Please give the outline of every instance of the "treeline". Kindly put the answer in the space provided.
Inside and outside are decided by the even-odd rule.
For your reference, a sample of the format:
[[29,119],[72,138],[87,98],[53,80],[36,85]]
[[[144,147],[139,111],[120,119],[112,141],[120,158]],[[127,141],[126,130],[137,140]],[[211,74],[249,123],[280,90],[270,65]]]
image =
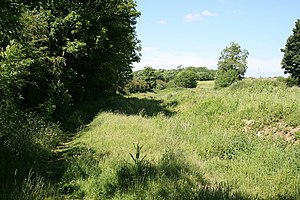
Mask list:
[[75,105],[87,98],[92,98],[96,95],[115,91],[123,87],[131,73],[131,63],[139,60],[139,42],[135,36],[135,29],[136,19],[139,15],[135,8],[134,2],[129,0],[123,0],[85,1],[81,0],[71,1],[15,1],[5,0],[6,6],[1,8],[0,56],[0,91],[2,99],[12,100],[22,107],[44,112],[53,116],[58,117],[65,113],[65,108]]
[[132,69],[132,63],[139,61],[140,42],[136,37],[135,27],[136,21],[140,14],[136,9],[136,4],[134,0],[76,0],[72,1],[66,0],[55,1],[51,0],[2,0],[0,10],[0,156],[0,178],[1,182],[0,189],[0,199],[25,199],[21,196],[16,197],[6,196],[12,189],[17,187],[28,174],[29,170],[36,172],[41,164],[47,157],[53,148],[62,139],[61,125],[71,117],[74,112],[84,102],[122,90],[131,77]]
[[164,69],[155,69],[151,67],[146,67],[142,70],[134,71],[132,75],[132,80],[127,85],[126,89],[131,93],[152,91],[154,89],[160,89],[158,90],[164,89],[168,87],[178,87],[193,88],[197,86],[197,81],[202,81],[215,80],[216,70],[210,69],[206,67],[192,67],[192,66],[184,68],[180,66],[175,69],[169,69],[171,70]]

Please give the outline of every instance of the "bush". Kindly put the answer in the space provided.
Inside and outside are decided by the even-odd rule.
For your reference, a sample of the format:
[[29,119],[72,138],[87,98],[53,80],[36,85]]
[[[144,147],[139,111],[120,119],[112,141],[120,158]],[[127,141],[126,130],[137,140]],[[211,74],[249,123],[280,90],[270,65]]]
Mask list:
[[284,82],[282,83],[286,82],[286,78],[282,76],[278,76],[277,78],[276,76],[276,80],[279,82]]
[[239,72],[236,70],[221,71],[223,70],[219,71],[218,70],[217,75],[215,81],[215,88],[221,88],[229,86],[235,82],[239,80]]
[[190,70],[184,70],[175,77],[174,82],[176,86],[180,87],[189,88],[193,88],[197,87],[197,77],[196,73]]
[[131,93],[145,92],[149,90],[149,88],[147,82],[143,80],[132,80],[131,82],[127,84],[127,90]]
[[285,81],[286,81],[287,86],[291,87],[300,85],[300,79],[289,76]]
[[156,83],[156,89],[161,90],[166,89],[168,85],[167,83],[161,80],[157,80]]

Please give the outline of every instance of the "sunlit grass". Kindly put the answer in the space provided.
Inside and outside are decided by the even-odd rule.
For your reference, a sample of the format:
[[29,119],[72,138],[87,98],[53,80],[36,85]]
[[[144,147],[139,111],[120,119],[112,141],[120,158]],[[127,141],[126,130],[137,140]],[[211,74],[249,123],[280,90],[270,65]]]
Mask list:
[[214,81],[198,81],[198,87],[197,85],[198,88],[207,89],[212,89],[214,86]]
[[[212,82],[199,83],[196,89],[167,89],[158,93],[136,94],[127,98],[155,99],[163,106],[175,114],[167,116],[163,113],[155,113],[144,110],[130,116],[119,112],[102,112],[80,133],[79,137],[72,142],[71,146],[85,147],[94,151],[91,155],[101,157],[95,170],[99,172],[90,174],[77,180],[77,186],[83,195],[89,199],[97,199],[107,197],[115,199],[179,199],[185,197],[189,199],[253,199],[299,199],[300,173],[300,148],[296,141],[286,141],[281,137],[275,137],[277,129],[269,128],[280,123],[296,129],[300,124],[299,116],[300,112],[300,94],[298,88],[287,88],[281,83],[271,80],[245,80],[235,84],[228,89],[214,90]],[[143,183],[134,181],[135,167],[130,153],[135,154],[135,144],[143,145],[142,153],[148,163],[156,170],[152,178],[143,179]],[[124,190],[118,182],[118,173],[120,169],[126,170],[120,173],[127,178],[133,177],[134,186]],[[180,176],[174,179],[166,177],[166,170],[174,168],[179,157],[185,168],[180,168]],[[175,156],[168,157],[170,163],[166,169],[160,168],[160,164],[167,152],[173,152]],[[144,115],[151,112],[151,116]],[[265,134],[260,134],[263,130]]]

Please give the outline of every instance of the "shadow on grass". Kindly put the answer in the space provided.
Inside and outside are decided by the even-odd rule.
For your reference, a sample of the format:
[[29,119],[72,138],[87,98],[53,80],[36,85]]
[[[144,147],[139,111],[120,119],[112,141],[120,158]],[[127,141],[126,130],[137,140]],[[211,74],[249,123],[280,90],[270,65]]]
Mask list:
[[[1,155],[0,162],[0,199],[34,199],[34,197],[25,197],[23,184],[28,186],[29,177],[36,180],[40,178],[39,184],[43,185],[42,181],[52,184],[58,184],[69,168],[67,157],[74,155],[83,155],[82,150],[78,153],[76,149],[70,149],[65,152],[58,152],[45,149],[40,145],[36,145],[33,139],[26,136],[24,127],[29,129],[36,128],[35,124],[30,124],[26,116],[22,117],[17,112],[16,119],[12,117],[12,112],[8,112],[6,118],[9,123],[5,124],[4,122],[0,122],[0,129],[4,127],[4,134],[2,129],[0,135],[0,151]],[[174,114],[164,106],[162,101],[151,99],[142,99],[130,97],[126,97],[119,95],[114,95],[110,96],[103,96],[97,99],[83,101],[77,106],[69,109],[74,109],[69,112],[60,113],[57,118],[61,123],[64,130],[68,132],[63,140],[64,143],[73,139],[77,132],[78,128],[84,127],[87,124],[101,111],[109,111],[126,115],[138,115],[146,117],[150,117],[158,115],[170,116]],[[66,144],[62,144],[61,148],[67,148]],[[0,118],[6,113],[2,110]],[[45,128],[47,124],[41,124],[44,125],[41,129]],[[38,130],[33,129],[29,134]],[[24,120],[24,123],[21,123],[20,119]],[[14,110],[9,108],[9,111]],[[41,187],[40,191],[44,190]],[[7,135],[9,138],[5,138]]]
[[150,99],[144,98],[142,99],[134,97],[127,97],[120,95],[113,95],[111,96],[105,96],[97,99],[84,101],[70,114],[62,121],[63,126],[66,130],[74,132],[77,129],[91,122],[94,117],[100,112],[113,112],[122,114],[127,115],[137,115],[145,117],[151,117],[161,115],[169,117],[175,114],[175,112],[169,110],[162,100]]
[[150,99],[143,98],[143,99],[133,97],[129,97],[117,96],[109,99],[108,105],[106,107],[107,109],[112,111],[115,112],[127,115],[139,115],[147,117],[150,117],[155,116],[159,114],[169,117],[175,114],[175,113],[171,111],[162,104],[164,103],[162,100]]
[[[116,179],[117,179],[115,188],[125,194],[134,191],[135,195],[134,196],[138,199],[187,199],[200,200],[204,199],[209,200],[218,200],[222,199],[227,200],[246,200],[251,199],[240,194],[232,192],[230,187],[225,184],[210,184],[203,176],[203,174],[195,172],[187,162],[186,163],[185,156],[181,153],[176,153],[172,150],[167,150],[162,156],[158,163],[155,163],[142,159],[133,158],[134,162],[132,163],[123,163],[117,168]],[[137,155],[139,155],[140,151],[139,150]]]
[[46,198],[47,193],[53,192],[45,188],[49,186],[47,183],[49,179],[49,175],[48,173],[50,169],[49,166],[48,159],[52,156],[51,153],[42,148],[38,146],[30,145],[31,153],[23,152],[22,155],[18,154],[14,151],[4,146],[0,147],[1,156],[0,161],[0,199],[35,199],[39,196]]

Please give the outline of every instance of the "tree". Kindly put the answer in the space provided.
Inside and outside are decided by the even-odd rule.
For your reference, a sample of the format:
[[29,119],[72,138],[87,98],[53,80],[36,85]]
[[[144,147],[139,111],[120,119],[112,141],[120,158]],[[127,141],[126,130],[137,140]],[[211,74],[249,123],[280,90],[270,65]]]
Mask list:
[[288,38],[284,49],[280,49],[284,54],[284,56],[281,63],[282,64],[282,68],[286,71],[283,72],[286,73],[290,74],[292,78],[294,78],[298,80],[298,84],[300,84],[300,19],[298,19],[295,24],[295,28],[293,30],[293,34],[290,36]]
[[145,67],[143,68],[145,69],[137,71],[133,73],[134,79],[138,80],[142,80],[146,82],[148,86],[148,89],[151,90],[155,88],[156,86],[156,82],[158,79],[158,70],[155,69],[149,66]]
[[[221,52],[221,56],[219,57],[217,74],[216,75],[215,87],[226,87],[230,85],[234,82],[243,78],[246,72],[247,68],[247,60],[249,53],[246,49],[242,50],[239,44],[232,42],[229,47],[227,47]],[[225,76],[233,76],[231,77],[225,78],[227,77]]]
[[197,80],[199,81],[203,81],[214,80],[215,78],[216,70],[210,69],[209,69],[206,67],[194,67],[190,66],[186,68],[185,69],[194,71],[197,75]]
[[191,70],[184,70],[178,74],[177,75],[174,80],[175,85],[180,87],[189,88],[193,88],[197,87],[197,76],[195,72]]
[[[132,63],[139,61],[140,42],[136,39],[135,25],[140,14],[136,9],[136,4],[134,0],[105,0],[101,1],[95,0],[76,0],[72,1],[66,0],[57,1],[35,0],[26,1],[16,0],[4,0],[5,7],[0,7],[0,96],[4,93],[18,97],[23,107],[35,110],[53,108],[55,112],[61,110],[56,115],[61,117],[60,113],[65,113],[62,109],[75,105],[87,98],[93,98],[104,93],[120,90],[128,81],[132,72]],[[14,94],[8,94],[8,88]]]

